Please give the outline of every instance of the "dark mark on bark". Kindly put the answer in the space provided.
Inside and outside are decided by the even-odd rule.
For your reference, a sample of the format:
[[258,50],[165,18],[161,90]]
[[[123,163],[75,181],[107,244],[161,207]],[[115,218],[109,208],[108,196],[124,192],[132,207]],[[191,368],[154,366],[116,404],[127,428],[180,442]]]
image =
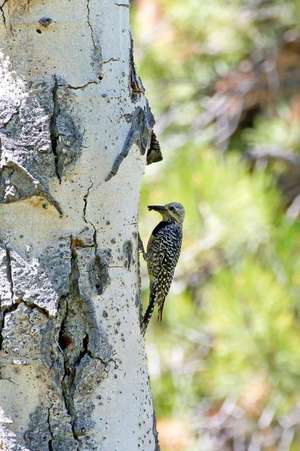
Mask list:
[[[63,420],[58,424],[57,417],[59,410],[57,403],[53,404],[51,402],[48,407],[43,404],[47,401],[44,397],[43,401],[41,398],[41,405],[35,408],[30,414],[28,419],[27,428],[23,435],[23,437],[26,447],[22,449],[37,451],[46,451],[71,450],[76,449],[73,438],[72,438],[69,430],[64,427]],[[14,449],[14,447],[8,449]]]
[[2,350],[3,344],[3,331],[5,323],[5,316],[4,312],[0,312],[0,351]]
[[49,17],[44,17],[46,16],[39,18],[39,24],[44,27],[48,27],[53,21],[53,19]]
[[64,374],[61,382],[62,390],[62,394],[67,412],[70,418],[73,437],[78,443],[78,437],[75,431],[76,412],[74,405],[74,381],[76,373],[75,365],[72,361],[72,354],[70,357],[67,352],[67,347],[65,346],[64,337],[69,335],[67,331],[67,323],[69,312],[69,298],[78,298],[80,295],[78,282],[79,278],[79,274],[76,251],[72,246],[72,236],[71,239],[71,269],[69,279],[69,295],[62,299],[61,305],[64,310],[64,314],[62,319],[58,342],[63,352],[64,362]]
[[110,282],[110,278],[108,270],[109,264],[109,260],[110,256],[108,251],[103,250],[95,252],[95,259],[92,266],[89,271],[89,280],[92,287],[95,287],[98,295],[102,295],[106,288]]
[[50,439],[48,441],[48,451],[53,451],[53,438],[54,438],[51,426],[50,420],[51,412],[51,408],[53,407],[52,405],[48,408],[48,412],[47,421],[50,437]]
[[138,100],[139,99],[141,95],[145,93],[145,90],[141,80],[139,76],[137,75],[135,65],[134,59],[133,40],[132,36],[130,36],[131,40],[130,47],[130,58],[129,62],[130,66],[129,77],[130,93],[131,97],[134,102]]
[[156,423],[156,419],[155,412],[153,412],[153,423],[152,430],[154,438],[155,443],[154,450],[155,451],[160,451],[160,448],[158,435]]
[[6,254],[6,258],[7,276],[7,280],[9,281],[10,287],[11,300],[13,304],[14,296],[14,287],[12,273],[11,262],[11,258],[10,251],[7,247],[5,248]]
[[[13,306],[14,292],[13,281],[12,277],[11,262],[10,250],[6,247],[5,246],[5,251],[6,274],[7,280],[9,281],[10,287],[10,292],[12,305],[14,310],[18,307]],[[3,309],[1,303],[0,305],[0,350],[2,350],[3,338],[2,332],[4,328],[5,322],[5,315],[7,312],[7,308]]]
[[118,58],[110,57],[112,58],[110,58],[106,60],[101,61],[102,66],[103,65],[106,64],[110,62],[117,62],[121,60]]
[[92,25],[91,19],[94,15],[92,10],[91,9],[90,4],[91,6],[90,0],[86,0],[86,6],[87,16],[86,14],[87,23],[90,33],[92,43],[91,56],[91,63],[94,68],[95,72],[96,75],[97,73],[97,77],[100,82],[103,78],[102,69],[102,53],[98,37]]
[[91,221],[87,219],[87,213],[88,199],[90,192],[90,191],[93,187],[93,181],[94,180],[90,179],[90,185],[89,185],[86,193],[83,198],[84,203],[83,214],[83,218],[85,223],[91,225],[93,229],[93,240],[95,248],[95,255],[98,247],[97,240],[97,230],[95,226]]
[[110,282],[110,279],[108,270],[109,264],[108,266],[110,256],[108,251],[104,250],[98,250],[97,234],[97,230],[95,226],[87,217],[87,213],[88,199],[90,192],[93,187],[93,181],[91,180],[84,198],[83,218],[85,223],[91,225],[94,231],[93,234],[93,238],[95,258],[94,261],[89,269],[89,278],[91,286],[96,288],[97,294],[101,295],[104,291],[107,286]]
[[58,96],[58,90],[66,88],[73,89],[83,89],[92,84],[97,84],[97,81],[91,81],[83,85],[78,87],[65,84],[62,79],[60,82],[55,75],[54,78],[54,84],[52,90],[52,95],[53,109],[49,125],[52,150],[54,156],[55,172],[60,184],[61,183],[65,167],[73,162],[79,156],[82,143],[82,135],[75,124],[73,119],[69,113],[63,109],[63,105]]
[[60,172],[58,168],[58,154],[57,150],[59,137],[59,133],[58,133],[56,120],[59,113],[59,108],[57,96],[58,87],[58,83],[57,78],[54,74],[54,83],[52,91],[53,108],[53,112],[50,121],[50,137],[52,149],[53,155],[54,153],[55,168],[55,172],[57,177],[59,181],[60,184],[61,182],[61,176]]
[[144,245],[139,232],[138,231],[137,237],[138,241],[138,245],[137,248],[138,252],[141,252],[145,261],[147,261],[147,254],[145,250]]
[[134,112],[132,117],[130,129],[126,137],[124,144],[120,153],[116,158],[114,162],[111,170],[105,179],[105,181],[109,181],[112,177],[116,175],[122,162],[127,156],[133,144],[137,144],[139,146],[141,154],[144,155],[150,143],[152,129],[154,124],[154,119],[151,111],[147,103],[146,108],[137,107]]
[[131,266],[133,254],[133,246],[131,240],[126,240],[123,245],[124,263],[125,266],[129,271]]
[[90,20],[90,0],[87,0],[87,4],[86,2],[87,8],[87,20],[88,26],[90,30],[91,37],[94,49],[95,50],[97,50],[97,47],[94,35],[94,33]]
[[90,191],[93,187],[93,181],[94,180],[90,179],[90,185],[88,186],[87,191],[83,198],[84,203],[83,212],[83,217],[84,221],[86,224],[90,224],[90,223],[87,219],[87,214],[88,198]]
[[71,84],[63,85],[70,89],[75,90],[82,90],[86,88],[91,85],[95,85],[99,84],[99,82],[95,80],[92,80],[82,85],[76,86],[69,85]]
[[8,1],[9,0],[4,0],[0,7],[0,12],[1,10],[2,19],[5,27],[6,29],[6,19],[4,11],[4,9],[3,9],[5,5]]
[[[94,377],[98,380],[105,374],[107,365],[111,360],[111,351],[104,335],[99,332],[92,303],[85,296],[81,291],[80,286],[80,257],[77,252],[72,235],[70,239],[71,263],[71,269],[69,279],[69,294],[61,299],[60,307],[61,323],[58,342],[63,353],[64,363],[64,373],[61,382],[63,397],[67,413],[70,417],[70,422],[73,433],[73,437],[77,442],[81,442],[81,436],[86,435],[89,428],[90,420],[89,416],[82,415],[82,411],[76,400],[77,392],[80,384],[84,383],[82,378],[89,367],[94,369],[93,359],[97,361],[101,362],[102,375],[97,374],[87,377]],[[89,396],[89,390],[85,396]]]

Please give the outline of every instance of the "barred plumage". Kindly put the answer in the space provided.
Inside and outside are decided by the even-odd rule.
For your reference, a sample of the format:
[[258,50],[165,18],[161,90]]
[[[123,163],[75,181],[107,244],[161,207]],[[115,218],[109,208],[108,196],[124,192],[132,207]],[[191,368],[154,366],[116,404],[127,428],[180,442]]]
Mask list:
[[173,278],[177,262],[180,254],[182,238],[182,225],[184,217],[184,210],[181,204],[177,203],[171,203],[164,206],[150,206],[149,209],[158,211],[163,215],[163,220],[157,225],[153,231],[148,244],[146,256],[150,281],[150,291],[149,304],[144,316],[142,323],[142,332],[145,333],[148,324],[152,316],[155,305],[158,305],[158,319],[162,320],[163,309],[164,303],[169,291]]

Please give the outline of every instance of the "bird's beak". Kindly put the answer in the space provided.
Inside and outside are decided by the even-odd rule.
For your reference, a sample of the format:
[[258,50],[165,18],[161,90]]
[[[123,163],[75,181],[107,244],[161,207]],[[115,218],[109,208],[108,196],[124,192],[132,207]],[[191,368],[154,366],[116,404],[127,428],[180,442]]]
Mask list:
[[149,211],[153,210],[158,212],[161,213],[165,212],[166,210],[167,209],[163,206],[157,205],[149,205],[148,208]]

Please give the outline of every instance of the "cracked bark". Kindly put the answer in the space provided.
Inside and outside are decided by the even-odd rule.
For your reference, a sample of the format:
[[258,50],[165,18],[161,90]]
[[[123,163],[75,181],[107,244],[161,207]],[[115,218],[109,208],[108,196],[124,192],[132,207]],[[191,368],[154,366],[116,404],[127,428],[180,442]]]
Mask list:
[[82,85],[76,86],[68,85],[66,86],[70,89],[77,90],[81,90],[86,88],[91,85],[96,84],[100,83],[98,82],[100,81],[92,80]]
[[[67,412],[71,419],[72,432],[75,440],[78,441],[78,436],[75,429],[76,413],[74,405],[74,392],[75,388],[74,383],[76,372],[76,366],[78,366],[84,353],[80,350],[79,356],[74,362],[70,361],[67,350],[68,346],[73,342],[72,331],[68,331],[67,324],[69,313],[69,303],[72,298],[80,298],[80,292],[78,283],[79,275],[79,271],[77,261],[77,256],[75,251],[72,247],[72,237],[71,239],[71,268],[69,286],[69,294],[65,301],[65,314],[62,320],[59,336],[59,344],[63,352],[64,358],[64,372],[62,380],[62,392],[65,405]],[[85,337],[81,343],[84,344]]]
[[90,30],[91,39],[93,44],[94,49],[97,49],[97,47],[96,43],[93,29],[91,23],[90,19],[91,15],[90,8],[90,0],[86,0],[87,16],[87,20],[88,26]]
[[13,301],[14,297],[14,291],[12,275],[11,266],[11,262],[10,251],[7,247],[6,250],[7,268],[7,279],[9,283],[10,287],[10,292],[11,298]]
[[152,113],[148,107],[144,109],[138,106],[135,110],[132,116],[131,125],[123,145],[120,153],[118,154],[113,163],[112,168],[108,174],[105,179],[106,182],[116,175],[124,159],[127,157],[130,150],[135,143],[138,146],[142,155],[144,155],[145,151],[149,148],[151,140],[152,129],[154,124]]
[[47,2],[20,0],[6,0],[0,7],[2,13],[0,68],[1,79],[0,104],[1,149],[0,156],[0,397],[0,445],[10,450],[51,451],[134,451],[158,449],[143,341],[139,327],[140,303],[137,240],[138,194],[151,138],[154,120],[136,74],[132,72],[133,62],[128,5],[108,2],[69,0]]
[[90,184],[87,189],[87,191],[83,198],[84,203],[83,212],[83,218],[84,222],[92,227],[93,231],[93,242],[95,251],[95,255],[97,255],[98,244],[97,243],[97,229],[95,225],[89,219],[88,221],[87,217],[88,199],[90,192],[94,185],[93,181],[94,180],[90,179]]
[[6,19],[4,11],[3,7],[4,9],[5,4],[7,4],[8,0],[4,0],[0,7],[0,9],[2,17],[3,23],[6,29]]
[[48,414],[47,421],[50,435],[50,439],[48,441],[48,449],[49,451],[53,451],[53,445],[52,447],[53,439],[53,435],[50,422],[51,410],[51,408],[54,406],[50,406],[48,410]]
[[[21,179],[21,184],[23,181],[23,187],[25,187],[25,179],[29,182],[30,186],[30,192],[20,196],[16,198],[14,193],[10,198],[4,197],[4,203],[16,202],[22,197],[28,197],[39,196],[43,198],[49,202],[49,204],[53,206],[61,217],[63,214],[62,209],[59,203],[51,194],[45,186],[37,179],[32,176],[31,173],[19,164],[13,161],[7,161],[7,156],[4,160],[4,164],[0,162],[0,181],[1,183],[1,178],[5,179],[5,175],[3,178],[3,175],[6,169],[12,170],[10,175],[15,174]],[[0,203],[3,202],[0,198]]]
[[146,92],[145,91],[145,90],[142,82],[136,71],[134,57],[134,45],[132,36],[131,35],[130,54],[130,80],[131,97],[134,102],[138,101],[139,97]]
[[58,85],[57,78],[58,77],[54,76],[54,83],[52,91],[53,108],[53,112],[50,121],[50,136],[52,149],[53,155],[54,153],[55,171],[56,175],[59,181],[60,184],[61,182],[61,176],[58,165],[58,155],[57,151],[58,141],[59,136],[57,128],[56,119],[58,115],[59,111],[59,109],[57,97]]

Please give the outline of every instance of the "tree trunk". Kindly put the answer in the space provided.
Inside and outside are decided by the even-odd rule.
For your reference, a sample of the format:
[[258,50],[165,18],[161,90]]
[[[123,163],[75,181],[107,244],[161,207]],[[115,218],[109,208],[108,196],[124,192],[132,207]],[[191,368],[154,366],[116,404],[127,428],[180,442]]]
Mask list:
[[138,272],[137,225],[139,189],[153,122],[140,82],[134,71],[129,24],[129,0],[119,3],[108,0],[5,0],[0,10],[2,14],[0,66],[0,132],[1,146],[0,203],[0,293],[1,307],[0,450],[54,450],[152,451],[158,449],[152,402],[148,381],[143,341],[139,327],[140,293]]

